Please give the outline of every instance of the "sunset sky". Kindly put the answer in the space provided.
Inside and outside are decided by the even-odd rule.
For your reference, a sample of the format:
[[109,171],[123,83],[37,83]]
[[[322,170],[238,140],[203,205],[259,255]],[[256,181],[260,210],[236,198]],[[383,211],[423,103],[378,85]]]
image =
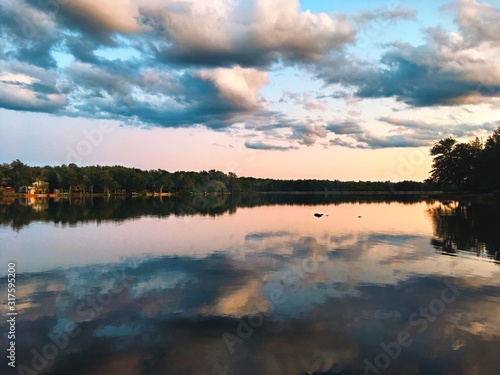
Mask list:
[[217,169],[243,176],[282,178],[322,178],[346,180],[424,180],[431,168],[430,145],[449,135],[464,141],[480,136],[484,139],[500,124],[500,0],[481,1],[467,0],[379,1],[299,0],[2,0],[0,4],[0,163],[18,159],[30,165],[56,165],[74,162],[79,165],[122,165],[144,169],[195,170]]

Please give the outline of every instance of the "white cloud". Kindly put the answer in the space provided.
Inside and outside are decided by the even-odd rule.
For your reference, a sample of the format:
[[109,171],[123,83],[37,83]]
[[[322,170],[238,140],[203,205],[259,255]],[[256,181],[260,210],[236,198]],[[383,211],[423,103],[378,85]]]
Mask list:
[[233,68],[221,68],[213,70],[203,70],[199,72],[200,78],[211,82],[217,89],[221,97],[240,107],[250,109],[259,106],[259,91],[261,87],[268,83],[268,78],[267,73],[255,69],[235,67]]
[[340,48],[347,43],[354,41],[355,31],[348,22],[340,17],[335,18],[324,13],[314,14],[309,11],[303,12],[299,10],[300,5],[298,0],[257,0],[255,5],[256,9],[256,21],[254,29],[257,40],[263,45],[272,50],[282,50],[286,55],[297,56],[312,61],[317,60],[330,50]]
[[73,0],[62,4],[63,14],[81,28],[97,35],[118,33],[125,34],[150,32],[146,41],[159,51],[161,56],[168,58],[198,59],[216,57],[239,60],[240,65],[245,59],[267,62],[281,58],[286,60],[315,61],[319,59],[331,50],[340,49],[347,43],[354,42],[356,31],[350,23],[340,16],[334,16],[323,13],[314,14],[309,11],[300,12],[298,0],[182,0],[164,0],[160,1],[146,0],[105,0],[97,2],[90,0]]
[[8,73],[4,73],[0,74],[0,81],[4,84],[15,84],[19,83],[24,84],[31,84],[38,81],[37,79],[30,76],[24,74],[20,74],[12,73],[6,72]]
[[66,95],[62,94],[49,94],[41,96],[34,91],[26,87],[19,85],[19,81],[14,83],[3,81],[0,81],[0,102],[3,107],[16,110],[23,109],[21,110],[39,111],[50,112],[62,108],[66,103]]
[[140,1],[128,0],[101,0],[97,2],[92,0],[72,0],[61,2],[61,6],[65,12],[74,17],[87,20],[88,23],[112,32],[129,33],[139,32],[142,28],[139,22],[140,17],[139,8]]
[[461,0],[445,7],[456,12],[455,20],[466,37],[468,43],[476,45],[486,41],[494,42],[498,46],[500,43],[500,10],[487,2],[478,2],[475,0]]
[[298,139],[300,143],[309,146],[314,145],[319,138],[326,138],[328,134],[327,129],[322,125],[314,123],[310,123],[305,125],[296,126],[291,130],[293,131],[292,138]]

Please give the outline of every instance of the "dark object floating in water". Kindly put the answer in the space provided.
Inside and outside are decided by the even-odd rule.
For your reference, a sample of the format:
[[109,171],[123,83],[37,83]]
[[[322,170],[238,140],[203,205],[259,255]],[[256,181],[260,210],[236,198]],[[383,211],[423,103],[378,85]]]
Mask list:
[[323,214],[319,213],[314,213],[314,216],[319,218],[323,216]]

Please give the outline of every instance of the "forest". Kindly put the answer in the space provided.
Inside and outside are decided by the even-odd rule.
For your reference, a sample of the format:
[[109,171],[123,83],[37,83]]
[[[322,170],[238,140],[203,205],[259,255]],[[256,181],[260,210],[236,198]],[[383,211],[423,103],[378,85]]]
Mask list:
[[381,192],[402,191],[421,191],[430,186],[421,182],[407,181],[394,183],[388,182],[323,180],[282,180],[246,177],[239,177],[230,172],[226,173],[215,170],[196,172],[188,172],[184,171],[170,172],[161,169],[145,170],[120,166],[88,166],[80,167],[74,164],[55,166],[48,166],[40,167],[26,165],[19,160],[0,165],[0,178],[2,186],[11,187],[13,191],[18,192],[24,186],[28,186],[37,181],[41,181],[47,184],[48,191],[52,193],[56,190],[70,194],[124,194],[153,192],[162,193],[167,192],[179,194],[255,192],[319,192],[350,191],[377,191]]
[[443,139],[435,143],[429,152],[433,157],[433,163],[429,178],[423,182],[415,181],[392,182],[388,181],[348,181],[311,179],[281,180],[265,178],[239,177],[231,172],[226,173],[214,170],[196,172],[182,171],[170,172],[162,169],[146,170],[121,166],[78,166],[74,164],[55,166],[29,166],[18,160],[7,163],[0,164],[0,191],[20,192],[22,188],[37,183],[44,186],[46,191],[52,193],[56,191],[63,193],[84,195],[91,194],[143,194],[149,192],[181,194],[259,192],[336,192],[340,191],[369,192],[423,191],[494,192],[500,191],[500,126],[487,139],[484,143],[478,138],[467,143],[460,143],[452,138]]

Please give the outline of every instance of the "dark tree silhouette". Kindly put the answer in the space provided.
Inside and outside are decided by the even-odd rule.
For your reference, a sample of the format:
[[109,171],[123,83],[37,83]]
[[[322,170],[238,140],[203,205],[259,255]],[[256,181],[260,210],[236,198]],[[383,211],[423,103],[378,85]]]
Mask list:
[[475,184],[474,178],[479,156],[483,148],[482,143],[478,138],[468,143],[458,143],[454,138],[447,138],[437,142],[430,150],[430,155],[434,156],[431,174],[431,181],[442,186],[445,190],[469,190],[473,188]]

